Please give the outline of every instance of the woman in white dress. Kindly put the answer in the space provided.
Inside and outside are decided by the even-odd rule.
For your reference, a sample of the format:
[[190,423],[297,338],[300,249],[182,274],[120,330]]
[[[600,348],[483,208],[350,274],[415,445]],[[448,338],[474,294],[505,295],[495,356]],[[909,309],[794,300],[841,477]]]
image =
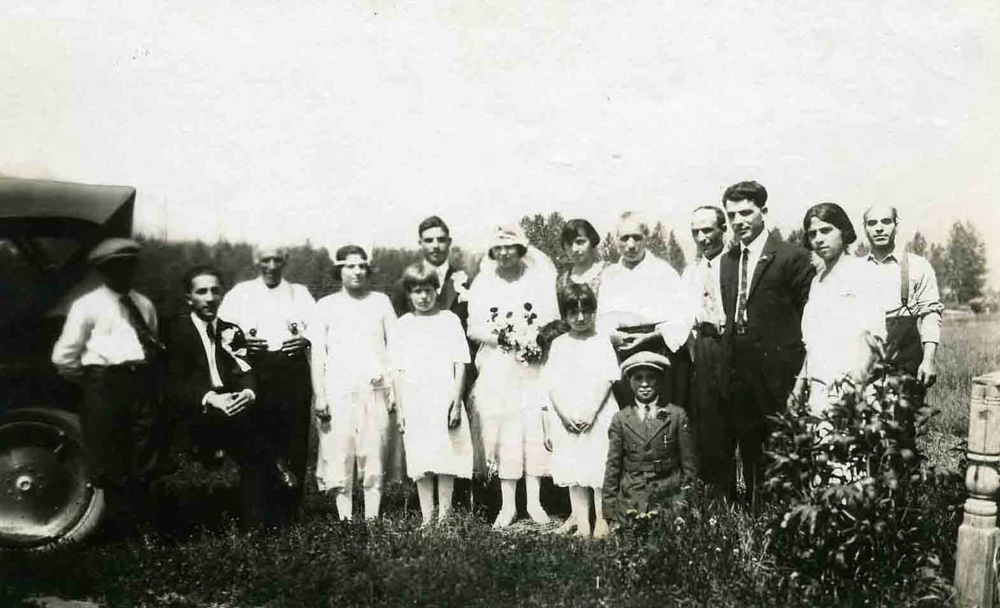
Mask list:
[[512,523],[516,514],[515,492],[517,481],[523,476],[525,481],[528,515],[539,524],[550,520],[540,503],[540,478],[549,474],[549,455],[543,444],[541,415],[547,398],[539,377],[541,362],[537,360],[526,361],[522,349],[501,346],[496,328],[506,320],[524,326],[526,316],[532,317],[532,323],[536,328],[558,318],[555,286],[556,274],[554,266],[543,253],[527,246],[526,240],[517,226],[501,226],[496,230],[488,251],[489,260],[484,260],[469,293],[468,337],[479,344],[476,362],[479,374],[472,391],[473,412],[481,421],[481,439],[488,469],[501,479],[501,508],[493,527],[502,528]]
[[352,496],[355,464],[364,488],[365,515],[369,520],[379,517],[387,429],[394,402],[387,351],[387,338],[395,321],[395,315],[388,297],[369,288],[370,266],[364,249],[354,244],[338,248],[334,261],[343,285],[341,290],[320,300],[317,305],[312,342],[312,368],[316,416],[319,420],[319,444],[316,474],[319,490],[334,492],[340,519],[352,519]]
[[439,521],[444,521],[450,514],[455,477],[470,479],[472,471],[472,448],[469,427],[462,415],[464,378],[470,359],[469,348],[459,318],[449,310],[440,310],[437,305],[439,284],[438,272],[421,264],[414,264],[406,268],[402,276],[402,287],[413,310],[399,318],[389,341],[389,354],[395,374],[399,413],[403,422],[407,472],[416,484],[425,527],[433,522],[435,477],[437,481]]
[[805,246],[823,261],[824,268],[814,278],[802,320],[802,330],[806,351],[806,358],[790,399],[801,401],[807,393],[810,412],[817,416],[829,409],[831,401],[839,397],[838,382],[847,377],[859,390],[868,379],[880,342],[886,335],[884,311],[881,306],[870,266],[861,259],[846,253],[847,247],[856,240],[856,234],[846,212],[836,203],[821,203],[810,208],[804,217],[803,224]]

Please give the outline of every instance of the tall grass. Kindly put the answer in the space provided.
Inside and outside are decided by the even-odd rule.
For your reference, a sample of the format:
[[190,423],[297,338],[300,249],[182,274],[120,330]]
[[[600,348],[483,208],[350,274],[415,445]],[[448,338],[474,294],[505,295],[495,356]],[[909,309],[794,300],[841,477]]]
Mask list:
[[941,413],[934,422],[935,430],[964,438],[968,430],[968,407],[971,393],[972,379],[978,376],[1000,370],[1000,314],[965,317],[947,317],[942,330],[942,340],[937,353],[938,381],[928,394],[929,403],[940,409]]

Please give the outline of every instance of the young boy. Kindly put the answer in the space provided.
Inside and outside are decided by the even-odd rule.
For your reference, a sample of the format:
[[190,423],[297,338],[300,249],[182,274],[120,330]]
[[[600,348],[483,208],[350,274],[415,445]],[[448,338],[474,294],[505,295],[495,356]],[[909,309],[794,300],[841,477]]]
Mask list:
[[603,485],[603,508],[606,519],[622,522],[628,510],[649,511],[652,499],[664,494],[679,493],[684,485],[696,479],[697,465],[692,434],[685,411],[674,404],[660,402],[659,387],[664,386],[670,395],[669,359],[655,352],[638,352],[622,362],[620,368],[635,397],[634,402],[621,404],[623,408],[614,414],[609,431],[609,447]]

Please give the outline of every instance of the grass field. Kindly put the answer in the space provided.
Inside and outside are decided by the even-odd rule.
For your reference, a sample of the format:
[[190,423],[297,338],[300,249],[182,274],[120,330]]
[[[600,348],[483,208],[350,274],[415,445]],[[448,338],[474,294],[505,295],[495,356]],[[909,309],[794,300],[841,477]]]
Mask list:
[[[156,486],[157,512],[148,514],[135,533],[81,547],[68,547],[42,554],[0,556],[0,606],[20,607],[28,597],[53,595],[73,599],[89,599],[107,606],[194,607],[404,605],[471,606],[518,605],[545,606],[804,606],[817,604],[797,586],[795,570],[778,566],[768,548],[767,511],[755,518],[740,509],[703,503],[677,514],[637,523],[635,529],[604,542],[563,539],[523,523],[508,533],[491,532],[486,516],[461,511],[449,525],[421,531],[413,484],[396,482],[388,487],[382,520],[374,525],[337,523],[331,498],[308,491],[304,522],[284,532],[241,533],[234,524],[233,467],[207,475],[193,463]],[[955,445],[965,436],[971,377],[1000,369],[1000,317],[948,319],[939,358],[939,381],[928,399],[943,411],[934,424],[931,449]],[[960,512],[952,495],[928,516],[928,524],[936,527],[945,546],[954,543]],[[900,605],[899,596],[912,605],[939,605],[941,601],[888,593],[869,598],[846,594],[828,603],[843,605]],[[905,585],[916,573],[898,572],[898,584]],[[954,558],[945,560],[941,570],[950,576]]]
[[950,318],[946,319],[942,333],[942,339],[937,358],[939,377],[937,384],[929,393],[929,402],[942,411],[935,423],[936,430],[964,438],[967,431],[969,401],[973,377],[1000,370],[1000,315]]

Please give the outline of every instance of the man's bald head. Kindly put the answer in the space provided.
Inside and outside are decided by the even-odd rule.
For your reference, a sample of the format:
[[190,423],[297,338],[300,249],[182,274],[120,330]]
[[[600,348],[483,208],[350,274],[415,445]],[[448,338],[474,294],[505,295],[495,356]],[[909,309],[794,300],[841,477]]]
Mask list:
[[898,215],[895,207],[884,205],[871,207],[864,213],[864,228],[873,253],[880,259],[894,250],[898,224]]
[[893,223],[898,223],[898,212],[896,207],[888,205],[876,205],[868,208],[864,214],[864,220],[866,224],[870,215],[875,214],[881,215],[888,214],[892,219]]

